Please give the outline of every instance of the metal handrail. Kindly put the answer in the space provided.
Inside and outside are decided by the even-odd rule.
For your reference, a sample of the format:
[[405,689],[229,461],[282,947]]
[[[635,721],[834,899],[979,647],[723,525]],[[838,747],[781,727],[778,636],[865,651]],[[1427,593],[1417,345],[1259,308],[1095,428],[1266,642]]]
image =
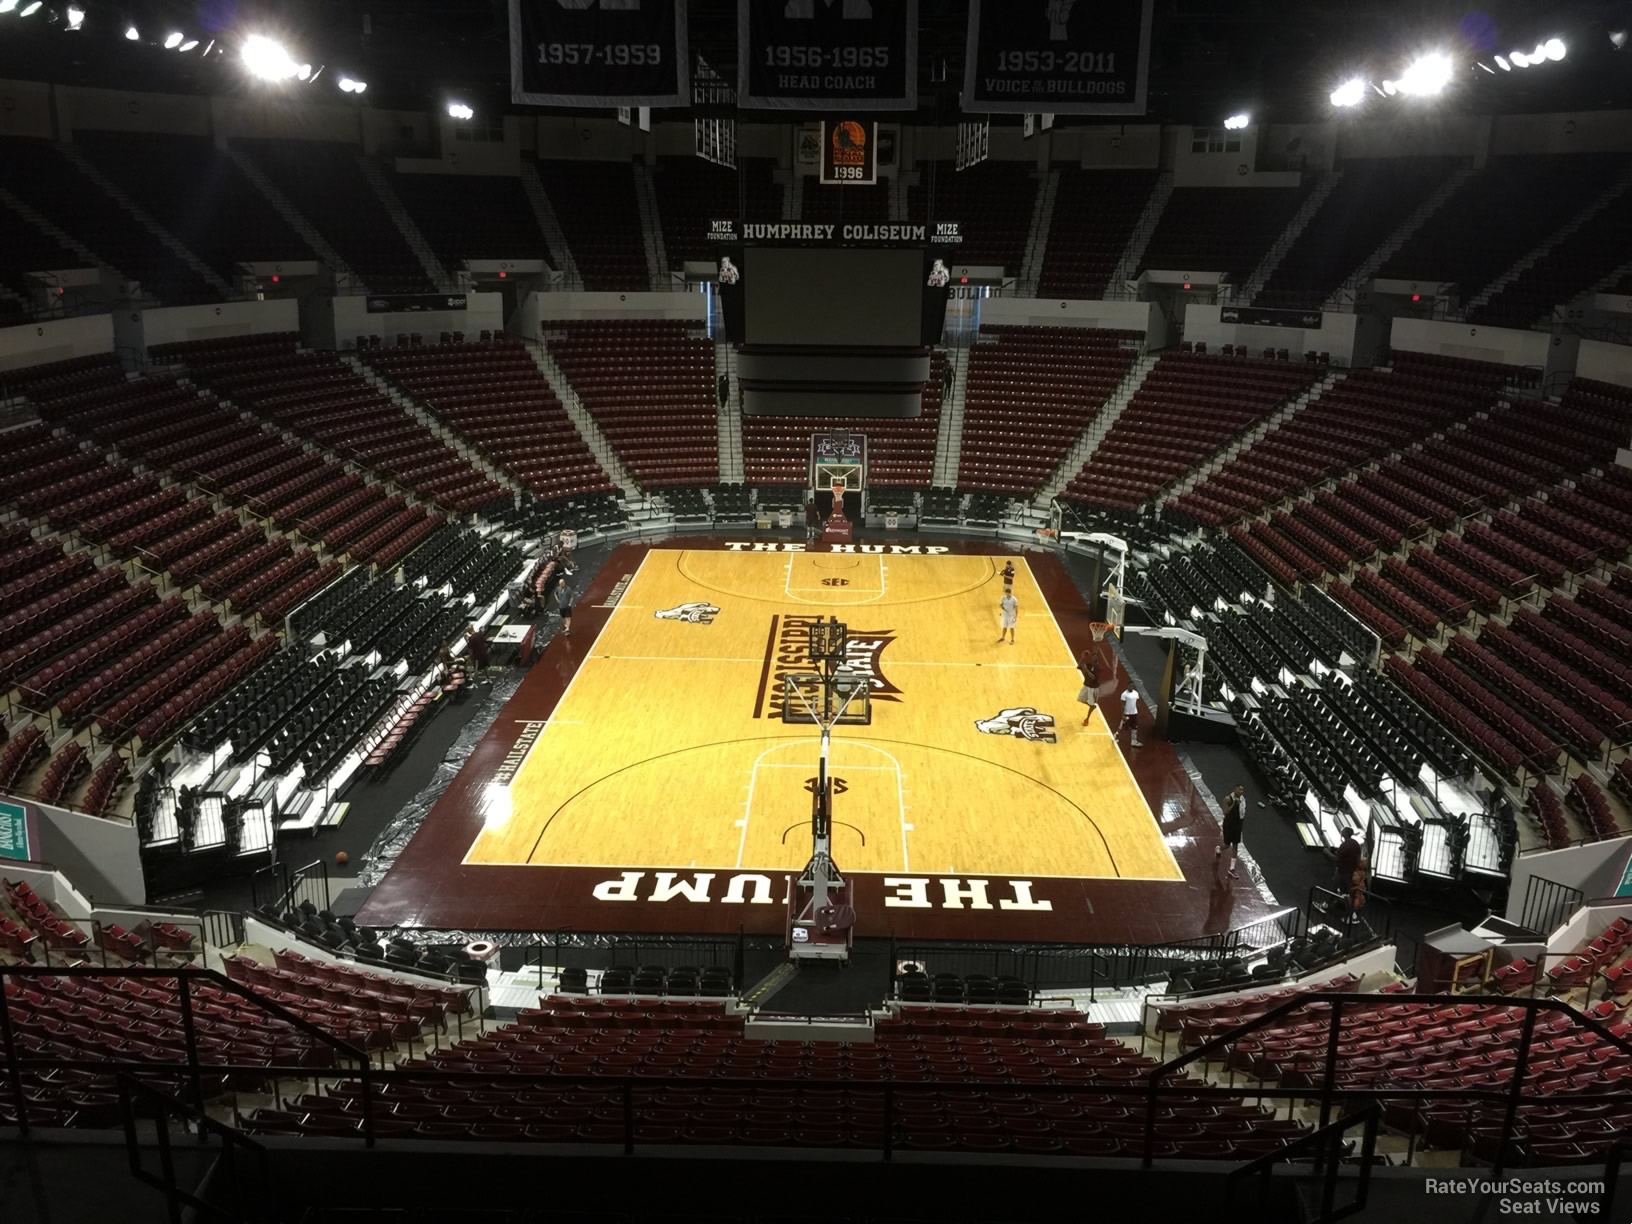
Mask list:
[[[1231,1201],[1237,1180],[1259,1173],[1266,1184],[1275,1165],[1291,1160],[1306,1150],[1315,1148],[1317,1159],[1323,1168],[1321,1224],[1346,1218],[1363,1210],[1368,1199],[1372,1160],[1383,1110],[1379,1103],[1373,1102],[1363,1108],[1310,1132],[1282,1148],[1262,1155],[1244,1165],[1230,1171],[1226,1178],[1226,1205]],[[1329,1146],[1335,1146],[1335,1139],[1357,1123],[1362,1122],[1365,1128],[1355,1202],[1334,1214],[1333,1210],[1338,1172],[1342,1163],[1336,1159],[1327,1159]]]
[[[1330,1120],[1343,1009],[1398,1006],[1404,1003],[1467,1007],[1478,997],[1463,995],[1360,996],[1335,992],[1310,992],[1285,1001],[1153,1069],[1148,1097],[1143,1168],[1151,1167],[1156,1103],[1161,1081],[1194,1062],[1210,1058],[1214,1052],[1311,1004],[1327,1003],[1331,1008],[1321,1100],[1321,1127]],[[1503,1145],[1493,1165],[1492,1177],[1499,1177],[1506,1160],[1519,1098],[1528,1065],[1536,1015],[1543,1011],[1561,1013],[1626,1054],[1632,1055],[1632,1042],[1618,1036],[1597,1021],[1556,999],[1500,999],[1489,1005],[1522,1011],[1525,1017],[1511,1083],[1502,1093],[1450,1089],[1468,1099],[1490,1099],[1504,1104]],[[1381,1099],[1412,1098],[1418,1093],[1386,1089],[1345,1089],[1344,1096]],[[1290,1092],[1263,1092],[1258,1095],[1309,1097],[1309,1089]],[[1548,1099],[1564,1099],[1555,1094]]]
[[[264,1218],[264,1207],[253,1200],[247,1205],[235,1166],[235,1151],[242,1147],[257,1157],[262,1186],[270,1183],[270,1169],[266,1147],[244,1132],[209,1117],[206,1113],[158,1090],[129,1072],[116,1073],[116,1084],[131,1173],[138,1179],[165,1194],[171,1219],[180,1219],[182,1204],[199,1213],[219,1213],[218,1207],[181,1188],[176,1174],[168,1118],[177,1113],[194,1125],[201,1140],[208,1133],[220,1137],[226,1184],[234,1193],[242,1219]],[[137,1101],[156,1107],[156,1138],[163,1175],[156,1176],[141,1167],[141,1149],[137,1134]]]

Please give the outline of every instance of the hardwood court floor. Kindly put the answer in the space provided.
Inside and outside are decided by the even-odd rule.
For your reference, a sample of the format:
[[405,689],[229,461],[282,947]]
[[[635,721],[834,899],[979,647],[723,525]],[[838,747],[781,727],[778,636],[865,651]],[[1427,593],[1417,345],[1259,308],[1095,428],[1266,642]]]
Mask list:
[[[814,728],[781,722],[781,670],[808,670],[801,654],[809,619],[835,616],[849,624],[852,663],[873,677],[872,725],[840,728],[834,733],[834,856],[843,869],[864,872],[1179,880],[1183,876],[1101,715],[1083,732],[1074,658],[1024,558],[1017,558],[1018,644],[996,644],[1003,556],[731,552],[656,547],[648,552],[510,781],[482,787],[483,827],[463,860],[467,863],[780,871],[801,868],[809,856],[808,816],[819,743]],[[1054,718],[1056,741],[982,732],[975,724],[1026,707]],[[658,615],[694,603],[718,610],[688,621]],[[1040,731],[1021,715],[1009,723]],[[1100,699],[1114,706],[1110,683]]]

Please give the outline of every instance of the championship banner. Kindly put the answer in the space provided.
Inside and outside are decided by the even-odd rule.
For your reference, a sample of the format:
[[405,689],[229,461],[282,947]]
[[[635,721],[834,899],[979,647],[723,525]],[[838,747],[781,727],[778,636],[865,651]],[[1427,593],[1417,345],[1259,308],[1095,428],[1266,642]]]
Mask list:
[[877,182],[877,124],[850,119],[822,123],[822,149],[820,167],[820,183],[832,185],[867,185]]
[[1003,112],[1094,115],[1143,115],[1146,107],[1153,0],[971,0],[962,109],[969,113]]
[[739,0],[738,43],[738,104],[747,108],[808,109],[910,110],[916,108],[917,0]]
[[686,0],[509,0],[512,101],[522,104],[544,106],[626,107],[683,106],[690,102]]
[[1283,327],[1305,329],[1318,329],[1322,327],[1323,316],[1321,311],[1258,307],[1254,306],[1238,307],[1221,307],[1220,322],[1227,324]]

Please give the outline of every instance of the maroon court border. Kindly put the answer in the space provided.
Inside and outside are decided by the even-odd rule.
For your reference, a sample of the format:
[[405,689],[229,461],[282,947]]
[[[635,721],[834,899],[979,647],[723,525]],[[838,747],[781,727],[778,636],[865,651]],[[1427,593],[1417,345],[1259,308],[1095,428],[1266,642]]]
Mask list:
[[[739,882],[732,902],[732,870],[672,872],[667,898],[653,899],[661,881],[648,869],[630,886],[614,868],[463,864],[463,857],[483,826],[481,796],[515,746],[520,720],[548,719],[612,611],[607,599],[652,548],[725,550],[725,539],[671,538],[627,543],[615,548],[575,607],[574,634],[551,642],[355,919],[361,926],[498,931],[573,931],[618,933],[779,934],[787,923],[782,876],[773,875],[769,903],[755,903],[754,881]],[[918,939],[1003,940],[1154,944],[1236,929],[1276,912],[1246,879],[1220,879],[1213,865],[1219,826],[1171,745],[1153,737],[1149,711],[1142,715],[1144,746],[1125,750],[1129,765],[1185,877],[1179,881],[1037,878],[1017,886],[1004,877],[910,875],[887,887],[882,874],[849,871],[860,935]],[[1090,645],[1090,611],[1056,554],[993,542],[917,537],[861,547],[989,555],[1024,554],[1073,653]],[[1106,696],[1122,690],[1127,674],[1118,666],[1114,686],[1101,684]],[[1077,707],[1060,713],[1068,728]],[[790,542],[760,538],[752,546]],[[1002,805],[993,802],[994,819],[1001,819]]]

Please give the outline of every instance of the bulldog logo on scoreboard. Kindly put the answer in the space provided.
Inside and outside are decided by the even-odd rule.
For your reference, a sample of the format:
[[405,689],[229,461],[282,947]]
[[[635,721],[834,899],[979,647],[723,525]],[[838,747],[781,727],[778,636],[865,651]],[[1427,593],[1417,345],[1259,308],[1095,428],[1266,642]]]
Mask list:
[[721,610],[718,606],[705,602],[689,602],[667,609],[654,611],[654,618],[663,620],[680,621],[691,624],[712,624]]
[[986,734],[1020,738],[1035,742],[1053,744],[1058,743],[1054,715],[1041,713],[1034,707],[1016,707],[1002,710],[991,718],[974,721],[977,731]]

